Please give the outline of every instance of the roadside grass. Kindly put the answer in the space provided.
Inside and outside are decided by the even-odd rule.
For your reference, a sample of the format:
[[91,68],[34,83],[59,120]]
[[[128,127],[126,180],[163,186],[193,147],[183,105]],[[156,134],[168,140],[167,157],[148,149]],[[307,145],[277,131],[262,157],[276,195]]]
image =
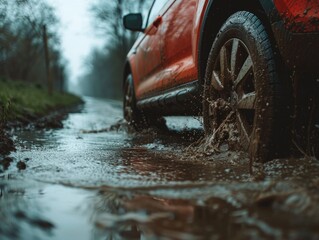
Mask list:
[[8,121],[23,121],[37,118],[38,117],[44,116],[52,111],[61,109],[62,108],[71,107],[81,103],[82,99],[72,94],[66,93],[54,92],[50,97],[47,90],[37,85],[23,82],[19,81],[12,81],[8,80],[0,79],[0,116],[1,114],[0,124],[4,124]]

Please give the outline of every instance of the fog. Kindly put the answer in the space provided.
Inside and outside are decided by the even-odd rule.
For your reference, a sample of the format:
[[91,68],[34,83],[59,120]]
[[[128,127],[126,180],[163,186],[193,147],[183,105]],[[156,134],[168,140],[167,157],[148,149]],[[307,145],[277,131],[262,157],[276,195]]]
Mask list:
[[104,98],[121,99],[122,73],[126,55],[138,35],[123,29],[122,16],[131,11],[138,12],[145,12],[149,8],[152,1],[148,0],[131,1],[113,0],[115,1],[99,0],[91,1],[81,0],[77,1],[47,0],[55,9],[57,15],[60,20],[60,32],[63,55],[67,61],[68,68],[68,87],[69,91],[82,95]]

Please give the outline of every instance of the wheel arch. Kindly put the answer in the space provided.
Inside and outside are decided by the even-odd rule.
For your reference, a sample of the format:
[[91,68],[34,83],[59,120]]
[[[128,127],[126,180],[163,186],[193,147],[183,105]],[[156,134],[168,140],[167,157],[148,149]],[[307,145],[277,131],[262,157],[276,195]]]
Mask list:
[[206,65],[210,49],[213,43],[215,38],[224,22],[234,13],[238,11],[248,11],[256,15],[263,23],[267,31],[271,42],[275,49],[276,48],[276,44],[274,36],[271,28],[270,17],[271,14],[274,9],[274,5],[273,1],[269,0],[210,0],[206,9],[204,16],[203,23],[200,30],[200,34],[198,52],[198,77],[200,84],[203,84],[205,75]]

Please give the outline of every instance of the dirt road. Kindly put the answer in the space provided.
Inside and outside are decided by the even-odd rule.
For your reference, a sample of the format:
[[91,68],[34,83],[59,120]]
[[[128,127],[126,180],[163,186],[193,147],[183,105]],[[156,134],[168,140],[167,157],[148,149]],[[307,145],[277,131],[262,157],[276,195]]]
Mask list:
[[249,162],[245,155],[224,150],[220,153],[207,156],[195,147],[188,147],[200,138],[202,131],[201,123],[195,119],[175,118],[168,121],[169,130],[146,129],[143,133],[132,133],[121,120],[122,116],[121,104],[117,102],[86,98],[86,104],[77,112],[71,113],[64,122],[64,128],[59,130],[41,131],[30,130],[16,132],[14,137],[18,151],[11,155],[14,160],[6,171],[0,171],[0,239],[319,239],[319,161],[309,158],[287,159],[275,160],[265,165],[263,169],[253,175],[249,175]]

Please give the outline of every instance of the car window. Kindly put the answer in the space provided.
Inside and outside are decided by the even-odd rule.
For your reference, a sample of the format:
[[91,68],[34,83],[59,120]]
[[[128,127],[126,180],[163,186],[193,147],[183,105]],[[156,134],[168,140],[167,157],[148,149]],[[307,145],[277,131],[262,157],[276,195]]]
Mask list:
[[148,25],[154,22],[154,21],[159,14],[160,11],[168,1],[169,0],[155,0],[149,14],[149,18],[147,22]]

